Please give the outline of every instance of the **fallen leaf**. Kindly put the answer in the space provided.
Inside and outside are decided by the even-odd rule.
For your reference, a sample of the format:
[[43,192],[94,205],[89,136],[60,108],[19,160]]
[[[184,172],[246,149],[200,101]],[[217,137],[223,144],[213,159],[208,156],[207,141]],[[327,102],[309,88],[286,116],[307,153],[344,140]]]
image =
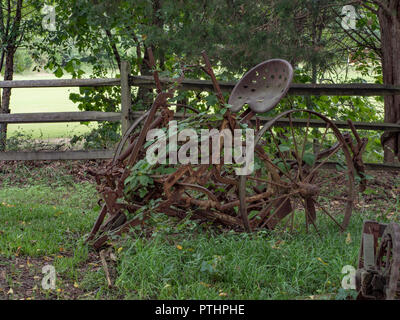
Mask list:
[[346,243],[347,244],[353,243],[352,242],[351,235],[352,234],[348,233],[345,241]]
[[111,252],[110,255],[109,254],[111,260],[115,262],[117,261],[117,258],[114,253]]
[[184,248],[180,245],[176,245],[176,247],[178,250],[182,250]]
[[280,249],[280,246],[283,245],[284,245],[285,241],[281,240],[277,240],[271,247],[273,249]]
[[317,260],[321,262],[322,264],[327,265],[329,264],[325,262],[321,259],[323,258],[318,257]]
[[201,285],[208,288],[212,286],[211,285],[203,282],[200,282]]

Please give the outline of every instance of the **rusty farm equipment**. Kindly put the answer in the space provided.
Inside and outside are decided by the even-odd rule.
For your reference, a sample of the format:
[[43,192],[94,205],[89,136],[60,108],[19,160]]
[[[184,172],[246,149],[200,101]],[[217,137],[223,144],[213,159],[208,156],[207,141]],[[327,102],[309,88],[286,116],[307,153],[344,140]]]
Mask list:
[[365,221],[363,227],[361,245],[359,256],[358,268],[356,272],[356,289],[358,293],[357,299],[364,300],[375,300],[382,299],[389,300],[400,299],[400,278],[400,227],[397,223],[384,224],[372,221]]
[[[149,145],[145,139],[151,129],[165,129],[169,122],[174,119],[174,113],[168,101],[173,97],[176,86],[165,90],[162,86],[157,71],[153,71],[158,94],[151,108],[134,122],[122,138],[112,162],[101,172],[96,172],[96,179],[103,201],[101,212],[89,236],[95,248],[101,247],[111,234],[120,234],[135,226],[144,225],[151,214],[161,213],[182,219],[188,218],[213,222],[226,228],[250,232],[261,228],[274,229],[280,227],[294,229],[305,223],[307,231],[311,225],[318,231],[317,216],[324,216],[331,220],[343,231],[348,225],[352,212],[355,189],[354,171],[363,172],[361,155],[366,142],[360,139],[353,126],[353,133],[357,136],[354,144],[351,135],[342,135],[336,125],[322,114],[309,110],[288,110],[276,116],[262,126],[257,116],[273,109],[287,95],[293,76],[292,66],[284,60],[276,59],[261,63],[246,73],[233,90],[229,98],[227,111],[219,118],[204,114],[198,114],[180,121],[197,128],[229,130],[233,133],[235,129],[254,128],[254,170],[245,175],[237,176],[234,171],[238,164],[225,164],[222,155],[219,162],[211,164],[184,164],[148,165],[145,156]],[[204,71],[211,77],[221,110],[227,106],[207,56],[203,53],[205,64]],[[150,50],[150,65],[154,68],[154,60]],[[178,85],[183,79],[183,73],[176,81]],[[302,124],[295,120],[302,119]],[[245,105],[249,107],[242,112]]]

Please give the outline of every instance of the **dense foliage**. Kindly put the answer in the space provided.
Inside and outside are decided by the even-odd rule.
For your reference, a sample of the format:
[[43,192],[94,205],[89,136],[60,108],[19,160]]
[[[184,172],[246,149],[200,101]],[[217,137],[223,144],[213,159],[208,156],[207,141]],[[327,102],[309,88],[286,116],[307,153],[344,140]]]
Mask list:
[[[132,74],[149,75],[150,71],[146,63],[148,47],[152,47],[162,76],[170,76],[182,62],[190,65],[202,63],[200,52],[205,49],[216,68],[218,78],[222,80],[237,80],[246,70],[264,60],[277,57],[287,59],[296,69],[295,82],[308,83],[383,82],[382,69],[381,31],[375,1],[361,1],[352,4],[355,9],[355,29],[343,28],[346,1],[338,0],[328,2],[319,0],[258,0],[254,1],[236,0],[181,1],[171,0],[118,0],[114,1],[98,0],[55,0],[47,4],[55,6],[56,22],[54,31],[37,28],[38,18],[44,18],[42,4],[37,1],[25,1],[33,9],[26,21],[36,21],[36,28],[31,28],[26,46],[35,61],[36,69],[40,67],[53,72],[58,78],[66,75],[74,78],[89,77],[107,77],[112,73],[118,77],[121,60],[128,60],[132,66]],[[383,119],[382,100],[356,97],[294,97],[281,105],[281,110],[296,107],[322,112],[333,118],[340,119],[348,118],[361,121],[374,121]],[[71,94],[70,98],[81,110],[94,111],[118,111],[121,96],[116,88],[81,88],[79,94]],[[216,105],[216,97],[205,93],[199,94],[179,92],[176,101],[183,101],[202,111],[209,110],[211,105]],[[132,92],[135,110],[147,109],[152,100],[149,89],[140,88]],[[118,126],[106,124],[90,135],[104,140],[104,133],[116,138],[115,133]],[[17,70],[29,66],[29,61],[18,54]],[[196,71],[187,75],[194,78],[204,78],[204,73]],[[94,143],[97,147],[105,145]]]

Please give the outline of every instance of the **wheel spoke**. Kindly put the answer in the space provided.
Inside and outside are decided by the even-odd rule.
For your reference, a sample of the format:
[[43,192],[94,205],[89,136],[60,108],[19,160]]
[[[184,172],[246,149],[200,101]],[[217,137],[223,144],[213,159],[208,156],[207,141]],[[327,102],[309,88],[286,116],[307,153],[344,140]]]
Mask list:
[[340,228],[343,232],[344,230],[341,224],[334,218],[333,217],[321,204],[313,199],[311,200],[322,209],[324,213],[330,217]]
[[323,146],[323,144],[325,141],[326,136],[328,131],[330,127],[330,125],[328,122],[327,125],[325,129],[325,131],[321,140],[321,146]]
[[261,182],[265,182],[265,183],[277,186],[284,188],[288,188],[288,185],[285,185],[274,182],[264,179],[254,177],[250,176],[248,176],[247,179],[256,181]]
[[272,130],[273,129],[269,129],[269,131],[271,134],[275,145],[278,150],[280,157],[283,161],[284,163],[285,169],[286,167],[287,172],[291,172],[290,171],[287,165],[286,158],[282,153],[276,140],[275,135]]
[[303,178],[302,169],[302,159],[299,158],[299,152],[297,142],[295,136],[294,131],[291,114],[289,114],[289,120],[291,132],[295,148],[296,157],[298,164],[298,169],[297,178],[301,177],[302,178]]
[[301,157],[301,162],[303,159],[305,150],[308,137],[309,128],[310,122],[311,113],[308,114],[308,118],[307,122],[305,138],[303,143]]
[[[295,183],[295,182],[289,174],[285,172],[271,161],[267,155],[263,155],[260,151],[259,149],[258,152],[259,154],[260,152],[260,157],[269,164],[279,171],[284,175],[293,183]],[[263,149],[262,151],[264,152]]]
[[291,196],[297,193],[298,192],[293,192],[295,193],[291,193],[287,195],[286,196],[286,197],[281,203],[279,206],[269,218],[264,222],[260,228],[262,228],[266,225],[272,220],[272,218],[276,216],[276,215],[282,207],[290,197]]
[[[306,215],[306,228],[308,233],[308,223],[310,220],[317,233],[320,238],[322,238],[317,227],[313,218],[311,215],[311,213],[307,204],[307,201],[304,199],[302,199],[303,204]],[[315,208],[314,209],[315,211]]]
[[331,183],[329,182],[333,181],[338,178],[344,176],[344,173],[340,173],[339,175],[332,177],[316,184],[316,185],[320,187],[325,184],[327,183]]
[[307,181],[312,177],[313,173],[323,166],[332,156],[338,152],[340,148],[339,147],[335,149],[334,150],[334,151],[329,154],[326,158],[315,167],[314,167],[305,179],[305,181]]

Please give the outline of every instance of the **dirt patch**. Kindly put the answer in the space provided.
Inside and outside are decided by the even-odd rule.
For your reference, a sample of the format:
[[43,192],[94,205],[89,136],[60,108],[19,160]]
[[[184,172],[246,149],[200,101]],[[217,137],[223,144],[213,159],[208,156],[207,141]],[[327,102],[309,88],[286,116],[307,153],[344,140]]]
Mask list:
[[17,161],[0,161],[0,183],[6,181],[18,185],[24,185],[33,178],[42,179],[46,179],[53,180],[55,174],[59,176],[66,175],[73,177],[74,182],[78,182],[89,181],[94,182],[93,172],[99,171],[106,167],[106,163],[111,160],[93,160],[88,161],[84,161],[27,161],[23,162]]
[[42,268],[47,265],[53,265],[54,261],[54,257],[44,257],[36,258],[15,256],[9,259],[0,256],[0,300],[36,300],[59,299],[82,299],[92,294],[87,292],[80,288],[80,283],[84,275],[92,268],[97,268],[101,263],[99,257],[96,253],[90,253],[88,259],[80,265],[79,272],[81,278],[76,281],[62,277],[56,273],[56,288],[47,290],[43,289],[42,282],[46,274],[42,272]]

